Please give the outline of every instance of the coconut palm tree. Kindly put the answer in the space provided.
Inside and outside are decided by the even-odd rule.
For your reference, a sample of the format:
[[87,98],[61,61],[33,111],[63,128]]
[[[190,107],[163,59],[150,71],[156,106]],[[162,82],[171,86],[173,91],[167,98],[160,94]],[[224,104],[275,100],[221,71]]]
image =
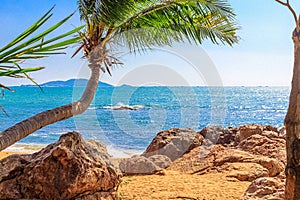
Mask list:
[[295,22],[295,28],[292,34],[292,38],[294,45],[294,62],[293,75],[290,95],[289,104],[288,110],[285,118],[286,136],[286,147],[287,157],[286,174],[286,178],[285,199],[290,200],[296,200],[300,199],[300,18],[298,18],[296,12],[290,4],[289,0],[287,0],[284,2],[280,0],[275,1],[287,7],[291,13]]
[[132,51],[137,51],[156,46],[172,45],[173,41],[180,42],[190,41],[200,45],[204,39],[208,39],[217,44],[221,43],[231,45],[238,41],[236,34],[237,27],[234,21],[235,15],[226,0],[124,0],[120,1],[114,0],[78,0],[78,5],[81,18],[86,24],[84,31],[79,33],[82,38],[81,45],[75,53],[84,50],[84,56],[89,62],[91,74],[85,90],[82,96],[78,101],[50,110],[40,113],[21,122],[3,131],[0,135],[0,150],[2,150],[35,131],[45,126],[71,117],[82,113],[87,109],[93,99],[98,86],[99,76],[100,72],[106,72],[110,73],[110,66],[121,63],[113,56],[116,45],[127,46]]

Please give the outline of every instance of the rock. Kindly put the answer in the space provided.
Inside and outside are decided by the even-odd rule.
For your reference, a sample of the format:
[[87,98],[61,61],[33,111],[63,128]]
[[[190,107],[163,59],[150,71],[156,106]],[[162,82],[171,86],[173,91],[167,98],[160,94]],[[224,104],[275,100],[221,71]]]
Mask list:
[[229,129],[225,129],[220,126],[207,126],[199,132],[205,139],[205,140],[209,140],[209,142],[205,142],[207,147],[208,146],[217,144],[221,144],[224,146],[233,146],[235,143],[236,130],[231,128]]
[[260,134],[263,136],[265,136],[271,139],[274,138],[279,138],[279,136],[278,132],[270,131],[264,131]]
[[157,174],[164,175],[164,171],[159,167],[152,162],[152,161],[147,158],[143,156],[133,156],[132,158],[126,159],[121,161],[119,165],[120,170],[121,170],[124,175],[146,175]]
[[61,136],[58,142],[50,145],[38,152],[30,155],[13,155],[1,160],[0,161],[0,199],[87,199],[117,199],[116,189],[119,185],[121,181],[121,175],[111,164],[107,158],[109,157],[102,147],[104,146],[94,141],[92,142],[84,141],[78,132],[70,132]]
[[162,155],[152,155],[154,156],[150,156],[148,159],[153,162],[153,163],[159,167],[164,169],[170,166],[171,162],[172,162],[170,158],[166,156]]
[[89,149],[92,153],[93,154],[98,154],[99,157],[100,155],[100,157],[105,159],[106,161],[110,160],[110,156],[111,157],[108,153],[106,146],[102,143],[98,141],[94,140],[87,140],[88,143],[90,147]]
[[272,176],[270,177],[276,176],[281,173],[284,169],[284,164],[279,161],[276,160],[268,157],[259,155],[255,155],[242,151],[234,149],[225,149],[224,146],[222,150],[219,149],[221,148],[216,146],[217,150],[213,148],[210,153],[211,156],[214,156],[214,166],[219,167],[217,166],[221,166],[225,163],[254,163],[259,164],[268,170],[268,176]]
[[263,177],[267,177],[269,173],[267,169],[260,165],[255,163],[234,163],[232,164],[230,163],[224,166],[227,170],[231,172],[226,176],[230,178],[235,178],[241,181],[252,181],[258,178]]
[[263,177],[255,180],[252,182],[246,191],[242,199],[245,200],[265,200],[274,199],[279,200],[284,199],[285,183],[285,181],[276,177],[274,178],[267,177]]
[[112,110],[139,110],[140,108],[132,106],[125,105],[121,105],[119,106],[113,107]]
[[224,146],[231,147],[238,145],[237,144],[236,137],[237,131],[237,129],[231,128],[227,128],[229,129],[223,129],[222,133],[219,138],[216,144],[220,144]]
[[286,134],[286,128],[284,126],[280,128],[279,131],[279,136],[283,138],[285,138]]
[[155,155],[164,155],[168,157],[173,161],[180,157],[187,152],[196,147],[201,145],[204,139],[202,135],[198,134],[197,133],[197,132],[191,129],[184,129],[175,128],[167,130],[158,133],[147,148],[145,152],[141,155],[148,157]]
[[239,143],[240,142],[249,137],[255,134],[259,134],[259,135],[263,132],[264,128],[264,126],[260,125],[253,124],[251,125],[245,125],[237,127],[238,131],[237,135],[238,139]]
[[284,164],[276,159],[265,157],[267,156],[254,155],[247,152],[235,149],[227,148],[220,145],[216,145],[211,148],[209,153],[207,154],[207,150],[202,146],[194,149],[190,152],[186,154],[172,163],[168,169],[179,171],[184,173],[199,174],[203,174],[215,170],[219,172],[227,171],[226,166],[231,163],[252,163],[259,164],[269,172],[267,174],[261,173],[265,176],[275,176],[281,173],[284,169]]
[[278,137],[280,136],[274,137],[272,135],[276,132],[264,131],[261,135],[257,135],[257,134],[251,136],[243,140],[237,147],[238,149],[249,152],[256,155],[261,155],[276,159],[282,162],[282,163],[286,163],[286,144],[285,139]]
[[264,127],[264,131],[271,131],[279,133],[278,129],[275,127],[270,125],[266,125],[268,126]]
[[200,134],[207,140],[211,141],[212,144],[216,144],[221,134],[223,133],[224,129],[220,126],[208,126],[206,127],[199,132],[199,134]]
[[170,170],[179,171],[183,173],[187,173],[192,174],[199,173],[203,174],[211,170],[214,165],[213,162],[214,158],[206,155],[210,152],[209,151],[205,146],[200,146],[196,148],[195,148],[188,153],[184,155],[180,158],[174,161],[168,168]]

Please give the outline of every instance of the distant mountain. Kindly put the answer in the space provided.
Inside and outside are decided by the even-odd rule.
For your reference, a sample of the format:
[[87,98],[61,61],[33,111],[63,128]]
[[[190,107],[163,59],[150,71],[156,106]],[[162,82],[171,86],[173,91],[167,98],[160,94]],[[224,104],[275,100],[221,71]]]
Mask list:
[[[40,85],[40,86],[45,87],[75,87],[73,86],[80,87],[85,87],[88,81],[87,79],[69,79],[71,80],[63,81],[52,81],[41,84]],[[99,87],[114,87],[111,85],[103,82],[99,82],[98,88]],[[25,86],[35,86],[33,85],[22,85]]]

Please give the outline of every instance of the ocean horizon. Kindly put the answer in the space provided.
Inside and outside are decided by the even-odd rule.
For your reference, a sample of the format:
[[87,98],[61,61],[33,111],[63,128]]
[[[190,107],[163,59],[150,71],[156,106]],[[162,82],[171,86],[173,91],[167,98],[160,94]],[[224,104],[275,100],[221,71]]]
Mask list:
[[[209,125],[218,125],[224,127],[238,126],[246,124],[255,124],[272,125],[276,127],[282,127],[288,104],[290,87],[258,86],[259,87],[237,86],[215,87],[197,86],[193,87],[179,86],[150,86],[144,87],[124,86],[110,87],[99,87],[93,102],[84,114],[47,126],[23,139],[15,145],[6,150],[21,151],[32,151],[54,142],[64,133],[71,131],[77,131],[82,134],[85,139],[93,139],[101,141],[108,147],[108,151],[115,157],[124,157],[144,151],[158,132],[172,128],[191,128],[197,131]],[[0,105],[4,107],[8,115],[0,112],[0,132],[12,125],[40,112],[70,103],[81,96],[84,87],[68,87],[64,86],[56,87],[44,87],[42,92],[38,87],[16,86],[11,88],[17,92],[6,92],[0,100]]]

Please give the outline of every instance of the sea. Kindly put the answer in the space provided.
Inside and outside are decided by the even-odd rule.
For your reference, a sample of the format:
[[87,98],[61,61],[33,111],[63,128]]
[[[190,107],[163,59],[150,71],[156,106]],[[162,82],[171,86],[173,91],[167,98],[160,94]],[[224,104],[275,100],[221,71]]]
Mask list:
[[[160,86],[134,87],[125,85],[117,87],[99,87],[93,102],[84,114],[45,127],[33,133],[6,150],[13,151],[33,151],[58,140],[61,135],[69,131],[79,131],[85,139],[92,139],[101,141],[106,145],[110,154],[116,157],[126,157],[144,151],[158,132],[172,128],[191,128],[197,131],[209,125],[218,125],[224,127],[237,126],[247,124],[255,124],[272,125],[279,128],[283,126],[284,119],[288,106],[290,87],[178,87]],[[13,88],[15,92],[6,91],[0,99],[0,105],[5,109],[6,113],[0,111],[0,132],[17,123],[35,114],[78,100],[85,87],[43,87],[43,91],[37,87],[18,86]]]

